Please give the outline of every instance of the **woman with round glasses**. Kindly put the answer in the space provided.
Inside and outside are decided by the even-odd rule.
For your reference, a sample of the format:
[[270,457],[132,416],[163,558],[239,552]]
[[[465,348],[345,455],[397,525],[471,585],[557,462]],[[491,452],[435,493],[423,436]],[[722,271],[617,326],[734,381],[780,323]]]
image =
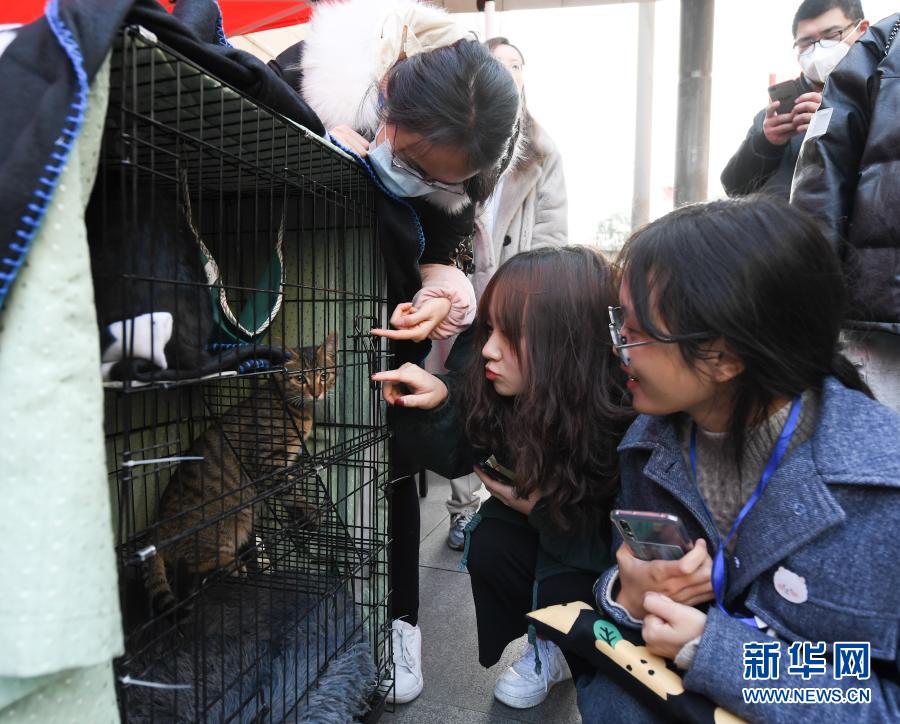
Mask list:
[[[508,73],[480,43],[455,24],[444,10],[409,0],[351,0],[317,5],[304,41],[286,50],[270,65],[295,87],[322,121],[333,141],[365,161],[385,195],[402,204],[379,202],[378,215],[398,217],[389,232],[390,246],[385,249],[391,303],[400,303],[391,320],[394,339],[420,341],[426,338],[447,338],[467,327],[474,317],[476,297],[463,271],[471,264],[475,206],[488,198],[516,147],[519,95]],[[409,243],[398,244],[398,233]]]
[[[429,336],[449,336],[473,321],[475,310],[474,290],[461,268],[470,257],[476,204],[487,199],[513,152],[520,97],[508,71],[475,39],[469,39],[445,11],[409,0],[349,0],[344,2],[316,4],[305,40],[282,53],[270,66],[297,90],[330,131],[331,139],[360,158],[380,189],[375,200],[379,237],[385,259],[389,304],[398,305],[393,316],[394,362],[421,361],[425,352],[412,344]],[[422,690],[421,633],[418,624],[418,559],[420,528],[417,487],[403,450],[394,449],[390,502],[392,526],[390,558],[392,585],[390,606],[395,673],[389,698],[398,704],[414,700]]]

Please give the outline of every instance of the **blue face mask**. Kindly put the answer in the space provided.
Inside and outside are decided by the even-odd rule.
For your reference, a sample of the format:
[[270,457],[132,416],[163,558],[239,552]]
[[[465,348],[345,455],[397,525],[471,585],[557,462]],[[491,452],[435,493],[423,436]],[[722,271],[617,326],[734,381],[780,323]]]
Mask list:
[[423,180],[395,165],[393,152],[389,141],[386,139],[368,152],[367,158],[381,182],[390,192],[399,197],[406,198],[422,197],[432,193],[436,190],[429,184]]

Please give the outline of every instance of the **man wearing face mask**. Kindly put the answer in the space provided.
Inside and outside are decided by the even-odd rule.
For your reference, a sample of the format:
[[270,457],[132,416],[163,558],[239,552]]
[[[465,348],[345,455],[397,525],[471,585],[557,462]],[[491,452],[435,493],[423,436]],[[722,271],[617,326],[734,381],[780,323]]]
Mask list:
[[733,197],[759,192],[788,199],[794,170],[805,133],[822,100],[821,94],[826,78],[868,28],[859,0],[804,0],[796,12],[793,22],[794,48],[803,73],[798,80],[801,92],[789,113],[779,113],[779,101],[772,102],[758,114],[742,145],[726,166],[720,179],[727,194]]
[[879,401],[900,412],[900,209],[900,121],[896,110],[900,105],[900,54],[897,39],[900,28],[900,14],[894,14],[874,25],[828,78],[822,104],[803,143],[794,178],[791,203],[816,216],[841,259],[851,298],[843,338],[848,358],[857,366]]

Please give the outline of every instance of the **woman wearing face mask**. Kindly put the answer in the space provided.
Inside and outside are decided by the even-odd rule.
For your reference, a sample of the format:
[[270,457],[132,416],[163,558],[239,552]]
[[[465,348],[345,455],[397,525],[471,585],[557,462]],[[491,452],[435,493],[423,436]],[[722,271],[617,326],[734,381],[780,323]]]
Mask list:
[[[408,0],[348,0],[344,2],[316,4],[305,41],[284,51],[270,66],[299,92],[329,130],[331,139],[359,158],[381,192],[375,198],[379,237],[385,259],[389,303],[397,306],[391,320],[396,329],[395,361],[421,360],[425,352],[412,343],[430,336],[449,336],[470,323],[475,314],[474,290],[460,268],[470,253],[476,203],[486,200],[513,151],[519,104],[518,92],[509,74],[475,39],[468,39],[443,10]],[[418,469],[407,462],[403,450],[394,449],[391,496],[391,617],[395,676],[389,696],[397,704],[413,700],[422,691],[421,634],[418,625],[418,556],[420,529],[417,487],[411,474]]]
[[381,196],[378,211],[387,263],[390,302],[399,304],[390,321],[398,330],[393,339],[420,341],[426,338],[445,338],[468,326],[474,317],[474,294],[461,269],[470,264],[475,205],[487,199],[515,147],[519,95],[500,65],[440,9],[408,0],[350,0],[317,6],[305,41],[286,50],[270,65],[294,86],[319,116],[334,141],[363,160],[386,196],[403,202],[391,205]]

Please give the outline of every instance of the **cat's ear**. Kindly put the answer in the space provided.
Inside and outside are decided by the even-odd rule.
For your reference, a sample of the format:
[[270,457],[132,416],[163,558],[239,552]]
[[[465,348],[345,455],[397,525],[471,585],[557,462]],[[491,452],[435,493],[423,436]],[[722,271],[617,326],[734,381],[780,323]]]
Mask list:
[[289,347],[283,347],[283,350],[287,357],[286,363],[296,363],[300,361],[301,357],[297,349]]
[[327,337],[322,347],[323,354],[328,361],[333,363],[336,357],[336,334],[333,330]]

